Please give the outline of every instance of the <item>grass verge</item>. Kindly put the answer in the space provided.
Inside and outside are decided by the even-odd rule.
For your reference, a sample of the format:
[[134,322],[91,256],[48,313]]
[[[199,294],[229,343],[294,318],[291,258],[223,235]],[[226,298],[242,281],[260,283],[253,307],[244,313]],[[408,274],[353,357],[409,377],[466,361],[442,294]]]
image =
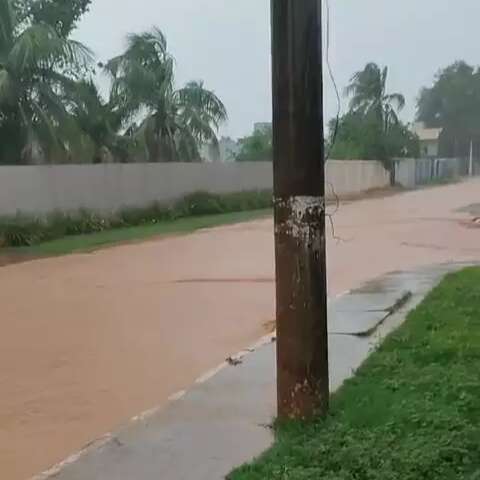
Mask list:
[[447,277],[408,318],[405,324],[388,338],[360,369],[355,377],[347,382],[333,398],[331,414],[327,419],[306,423],[292,423],[278,426],[276,445],[255,463],[243,467],[229,476],[229,480],[318,480],[399,480],[480,479],[480,268],[471,268]]
[[195,192],[184,197],[172,204],[154,203],[145,207],[135,208],[122,208],[113,212],[96,212],[83,209],[71,212],[60,211],[41,216],[19,214],[14,216],[0,217],[0,264],[14,261],[20,255],[47,255],[67,253],[80,250],[85,250],[125,241],[140,240],[161,234],[189,232],[202,228],[248,220],[262,216],[272,208],[272,191],[247,191],[224,194],[214,194],[207,192]]
[[190,217],[137,226],[107,230],[95,233],[67,236],[28,247],[11,248],[0,250],[7,255],[24,255],[29,257],[42,256],[52,256],[72,253],[82,251],[89,251],[126,242],[141,241],[163,235],[189,233],[200,229],[245,222],[265,217],[271,215],[271,209],[258,210]]

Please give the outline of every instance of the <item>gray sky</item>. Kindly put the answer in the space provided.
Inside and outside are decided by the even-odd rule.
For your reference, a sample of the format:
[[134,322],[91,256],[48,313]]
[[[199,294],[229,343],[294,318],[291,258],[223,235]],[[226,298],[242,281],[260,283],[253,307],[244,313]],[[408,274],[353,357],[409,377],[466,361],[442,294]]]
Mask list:
[[[129,32],[140,32],[156,24],[167,36],[171,50],[177,61],[177,82],[180,86],[188,80],[203,79],[207,87],[214,90],[226,104],[230,118],[229,123],[222,128],[222,133],[237,137],[250,133],[254,122],[271,120],[269,0],[94,0],[90,12],[84,17],[75,36],[92,48],[100,60],[104,61],[122,51],[125,35]],[[421,87],[432,83],[434,75],[438,69],[458,59],[463,59],[475,65],[480,64],[480,52],[478,48],[477,24],[480,17],[480,2],[476,0],[331,0],[331,45],[330,58],[339,87],[343,90],[352,74],[371,60],[390,67],[389,90],[402,92],[407,98],[407,106],[402,116],[409,121],[413,119],[416,98]],[[328,78],[326,78],[326,114],[329,119],[335,112],[335,98]],[[347,102],[342,97],[343,109]]]

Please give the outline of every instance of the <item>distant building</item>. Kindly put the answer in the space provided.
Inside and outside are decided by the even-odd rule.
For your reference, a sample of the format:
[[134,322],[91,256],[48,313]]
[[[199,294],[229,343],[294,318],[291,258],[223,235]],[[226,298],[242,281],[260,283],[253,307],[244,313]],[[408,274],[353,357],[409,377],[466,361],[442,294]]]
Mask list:
[[443,128],[426,128],[424,122],[419,122],[414,124],[412,130],[419,138],[420,144],[420,152],[422,157],[433,158],[438,158],[439,154],[440,139],[443,132]]

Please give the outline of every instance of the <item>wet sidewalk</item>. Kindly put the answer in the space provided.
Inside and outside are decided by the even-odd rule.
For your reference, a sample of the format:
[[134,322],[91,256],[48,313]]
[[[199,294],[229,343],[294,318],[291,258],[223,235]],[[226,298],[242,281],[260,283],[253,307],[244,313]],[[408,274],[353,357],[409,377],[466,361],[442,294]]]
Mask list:
[[[275,343],[273,337],[267,337],[255,347],[242,353],[203,377],[187,392],[180,392],[172,398],[168,407],[161,410],[148,412],[134,419],[123,429],[96,442],[49,471],[34,478],[38,480],[54,479],[59,480],[221,480],[234,468],[256,457],[271,445],[273,437],[270,425],[276,414],[275,385]],[[449,264],[409,272],[393,273],[367,284],[332,301],[329,307],[329,333],[331,388],[335,390],[352,375],[384,337],[402,323],[408,311],[415,307],[446,273],[461,268],[461,264]]]

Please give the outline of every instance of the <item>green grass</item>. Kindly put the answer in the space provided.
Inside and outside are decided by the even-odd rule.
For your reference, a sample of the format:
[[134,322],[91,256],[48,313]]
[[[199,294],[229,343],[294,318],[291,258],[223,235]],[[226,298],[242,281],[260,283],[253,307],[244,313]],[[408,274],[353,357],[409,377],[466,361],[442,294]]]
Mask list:
[[188,217],[176,220],[166,221],[133,227],[121,228],[88,234],[68,236],[29,247],[12,248],[0,250],[6,254],[23,254],[37,256],[50,256],[59,255],[82,251],[88,251],[125,242],[140,241],[162,235],[189,233],[200,229],[249,221],[271,215],[271,209],[258,210],[192,217]]
[[480,269],[473,268],[447,277],[408,318],[405,324],[387,339],[383,344],[333,398],[331,414],[327,419],[307,423],[292,423],[278,427],[276,445],[256,462],[241,468],[230,476],[229,480],[399,480],[480,479]]
[[0,265],[23,260],[32,256],[64,254],[82,250],[89,250],[126,241],[142,240],[158,235],[189,232],[199,229],[254,219],[269,214],[273,206],[272,192],[268,190],[253,190],[221,194],[199,191],[187,195],[170,204],[153,203],[142,207],[124,207],[112,212],[99,212],[83,209],[67,212],[55,211],[43,216],[19,213],[19,215],[0,217]]

